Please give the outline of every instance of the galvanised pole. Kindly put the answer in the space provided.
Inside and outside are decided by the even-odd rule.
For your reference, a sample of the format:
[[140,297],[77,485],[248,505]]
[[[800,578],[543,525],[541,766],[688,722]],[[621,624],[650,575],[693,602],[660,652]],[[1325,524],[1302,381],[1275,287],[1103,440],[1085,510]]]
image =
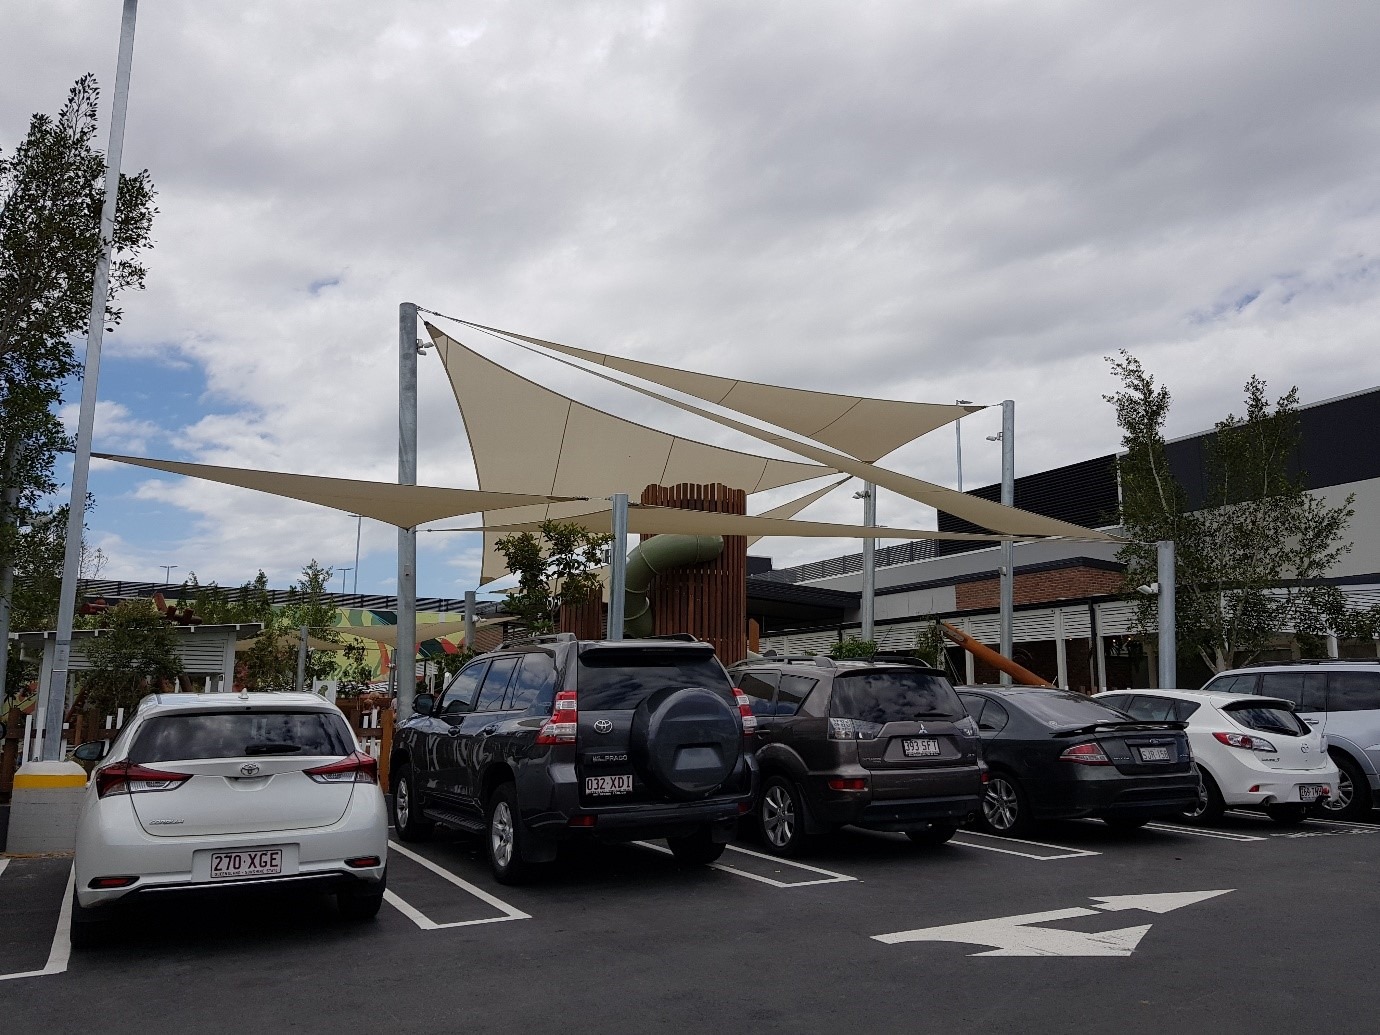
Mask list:
[[[1002,541],[1000,554],[1001,558],[1000,591],[1000,654],[1011,659],[1013,650],[1014,596],[1013,543],[1009,538]],[[1002,405],[1002,465],[1001,504],[1014,507],[1015,448],[1014,400],[1003,400]],[[1001,673],[1001,683],[1010,685],[1011,678],[1007,673]]]
[[1176,620],[1176,569],[1175,544],[1173,540],[1165,540],[1157,542],[1158,579],[1158,617],[1159,689],[1171,689],[1177,687]]
[[307,690],[306,679],[306,674],[308,651],[309,628],[303,624],[299,629],[299,638],[296,669],[295,690],[302,691]]
[[471,651],[475,649],[474,641],[475,629],[476,591],[471,590],[464,592],[464,636],[466,649]]
[[[397,638],[393,666],[397,674],[396,716],[400,723],[412,715],[412,704],[415,693],[416,641],[416,528],[398,529],[397,612]],[[418,313],[416,304],[404,302],[399,309],[398,484],[414,486],[417,482],[417,392],[418,364],[417,333]]]
[[629,495],[625,493],[617,493],[610,497],[612,505],[612,536],[610,564],[609,596],[606,637],[610,641],[623,640],[624,634]]
[[[862,542],[862,580],[860,606],[861,639],[869,641],[874,639],[875,623],[876,572],[875,555],[875,538],[864,538]],[[876,510],[876,485],[872,483],[865,483],[862,492],[864,514],[863,525],[875,528],[877,523]]]
[[119,44],[109,143],[106,158],[105,194],[100,219],[100,247],[94,275],[70,495],[63,570],[58,609],[53,661],[43,695],[43,761],[58,761],[66,700],[73,623],[83,537],[90,460],[115,218],[117,210],[121,164],[138,0],[124,0]]

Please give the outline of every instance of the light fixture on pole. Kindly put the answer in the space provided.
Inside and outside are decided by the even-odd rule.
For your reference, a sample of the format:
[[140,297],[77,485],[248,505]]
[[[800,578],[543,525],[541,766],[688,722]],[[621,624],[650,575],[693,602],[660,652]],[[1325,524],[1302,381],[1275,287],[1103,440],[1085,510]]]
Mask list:
[[[957,491],[963,492],[963,478],[961,432],[961,417],[954,422],[956,443]],[[971,405],[972,401],[965,399],[956,399],[955,404],[960,406]]]
[[343,596],[345,590],[345,574],[352,571],[355,569],[348,567],[341,567],[341,573],[342,585],[341,592]]
[[170,571],[180,566],[174,564],[169,565],[158,565],[165,571],[164,585],[170,584]]

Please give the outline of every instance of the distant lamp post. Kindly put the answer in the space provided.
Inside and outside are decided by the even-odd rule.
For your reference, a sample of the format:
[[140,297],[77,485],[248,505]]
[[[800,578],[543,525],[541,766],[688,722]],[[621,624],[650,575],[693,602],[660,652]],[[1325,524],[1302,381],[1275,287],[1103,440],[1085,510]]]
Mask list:
[[177,568],[180,566],[173,564],[169,565],[159,565],[165,571],[164,585],[170,584],[170,571]]
[[349,567],[341,567],[341,573],[342,585],[341,592],[343,596],[345,590],[345,574],[356,569]]
[[[963,487],[962,449],[961,440],[961,417],[954,422],[956,441],[957,467],[957,490],[962,493]],[[955,405],[971,405],[972,401],[964,399],[956,399]]]
[[352,570],[354,574],[352,591],[356,596],[358,593],[358,576],[359,566],[360,544],[362,525],[362,515],[356,514],[357,522],[356,547],[355,554],[355,564]]

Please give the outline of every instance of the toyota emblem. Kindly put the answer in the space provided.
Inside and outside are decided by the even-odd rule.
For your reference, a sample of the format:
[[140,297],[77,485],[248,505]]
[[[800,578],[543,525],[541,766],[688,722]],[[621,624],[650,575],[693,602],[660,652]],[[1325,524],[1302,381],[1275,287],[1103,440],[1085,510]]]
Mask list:
[[240,768],[242,775],[246,777],[253,777],[259,773],[260,767],[255,763],[244,763]]
[[599,719],[594,723],[593,727],[596,732],[602,734],[610,733],[613,729],[613,724],[611,720],[605,719]]

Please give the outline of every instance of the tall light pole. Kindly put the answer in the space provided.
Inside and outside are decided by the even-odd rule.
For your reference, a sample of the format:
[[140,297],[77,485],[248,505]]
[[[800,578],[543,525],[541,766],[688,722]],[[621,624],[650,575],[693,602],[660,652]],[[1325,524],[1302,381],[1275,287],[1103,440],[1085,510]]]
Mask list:
[[357,528],[355,558],[355,562],[353,570],[354,574],[352,591],[356,596],[358,593],[358,579],[360,547],[360,540],[362,528],[362,515],[356,514],[357,522]]
[[95,268],[84,365],[83,382],[74,455],[61,587],[58,607],[53,660],[42,698],[43,732],[42,760],[58,762],[66,699],[74,610],[79,571],[102,342],[105,323],[114,224],[118,201],[120,173],[138,0],[124,0],[106,165],[104,200],[100,217],[100,247]]
[[[862,543],[862,581],[860,599],[861,640],[870,641],[874,639],[875,627],[875,538],[863,538]],[[870,527],[876,525],[876,484],[866,482],[862,490],[854,494],[854,498],[862,499],[864,513],[863,524]]]
[[[956,444],[957,491],[963,492],[963,478],[961,432],[961,417],[954,421]],[[955,405],[970,405],[972,400],[956,399]]]
[[342,567],[341,570],[342,587],[341,592],[343,596],[345,590],[345,574],[352,571],[355,569],[348,567]]
[[[1001,541],[999,580],[1000,594],[999,599],[1000,653],[1008,658],[1012,657],[1014,632],[1014,597],[1013,542],[1008,538]],[[988,441],[1000,441],[1002,446],[1002,473],[1000,501],[1003,506],[1014,507],[1015,450],[1014,400],[1003,400],[1002,405],[1002,430],[996,436],[988,436]],[[1002,684],[1009,685],[1012,677],[1003,672],[1000,677]]]
[[[396,615],[397,637],[394,659],[397,678],[396,717],[400,723],[410,717],[415,693],[416,622],[416,528],[398,529],[397,607]],[[418,312],[416,304],[403,302],[399,308],[399,338],[398,484],[415,486],[417,475],[417,322]]]
[[165,571],[164,585],[170,584],[170,571],[180,566],[174,564],[169,565],[158,565]]

